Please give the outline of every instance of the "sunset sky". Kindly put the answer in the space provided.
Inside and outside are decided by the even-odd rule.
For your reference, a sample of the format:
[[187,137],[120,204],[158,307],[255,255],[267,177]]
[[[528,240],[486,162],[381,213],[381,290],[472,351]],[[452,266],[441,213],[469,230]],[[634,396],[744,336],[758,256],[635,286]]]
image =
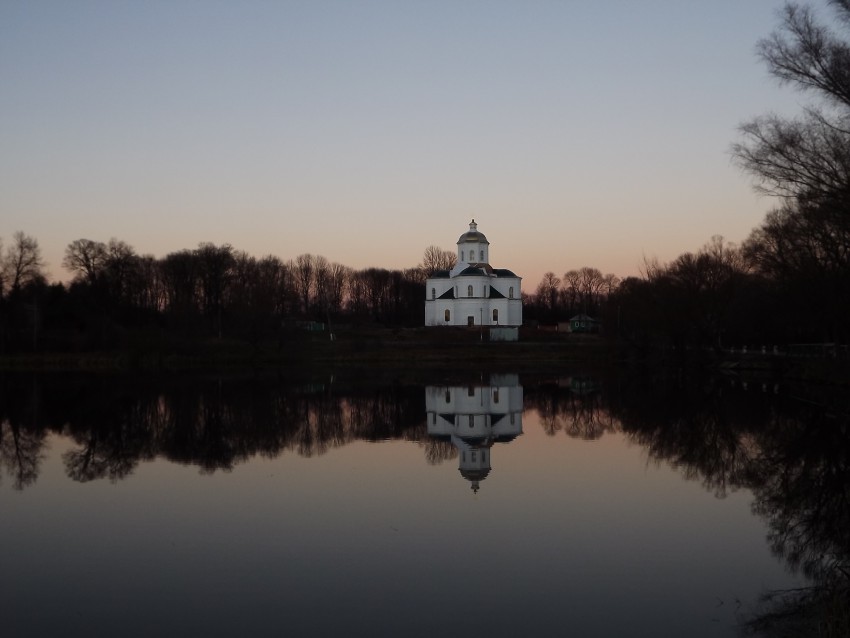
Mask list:
[[[753,192],[749,178],[733,165],[729,151],[741,122],[769,111],[794,115],[808,102],[807,96],[777,85],[755,55],[755,43],[777,27],[780,0],[451,1],[243,1],[3,0],[0,6],[0,234],[6,242],[17,229],[38,238],[52,279],[68,279],[60,264],[65,246],[74,239],[123,239],[141,253],[159,256],[203,242],[228,243],[255,256],[273,254],[287,260],[307,251],[355,268],[415,266],[431,243],[450,250],[473,216],[491,242],[490,263],[519,273],[525,291],[532,293],[544,272],[591,266],[623,276],[637,273],[645,257],[667,261],[699,247],[716,233],[739,243],[776,203]],[[825,22],[832,18],[824,0],[811,3]]]

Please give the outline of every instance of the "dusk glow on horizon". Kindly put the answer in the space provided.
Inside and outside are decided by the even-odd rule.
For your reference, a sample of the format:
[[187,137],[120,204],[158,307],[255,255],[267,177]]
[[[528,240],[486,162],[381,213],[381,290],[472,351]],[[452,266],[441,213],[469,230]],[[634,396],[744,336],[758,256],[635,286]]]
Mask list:
[[[807,96],[776,84],[755,54],[756,43],[779,27],[779,0],[596,2],[342,2],[73,2],[8,0],[0,5],[0,208],[4,243],[18,230],[38,239],[51,281],[71,278],[61,266],[64,249],[73,239],[124,240],[140,254],[159,256],[206,242],[227,243],[256,257],[271,254],[287,260],[308,252],[354,268],[416,266],[429,244],[451,251],[473,217],[490,241],[492,266],[509,268],[523,278],[523,290],[532,293],[543,274],[590,266],[622,277],[638,274],[645,258],[665,262],[703,245],[715,234],[739,244],[778,202],[754,194],[749,177],[733,164],[730,153],[741,123],[767,111],[792,116],[809,103]],[[833,16],[819,0],[808,3],[826,23]]]

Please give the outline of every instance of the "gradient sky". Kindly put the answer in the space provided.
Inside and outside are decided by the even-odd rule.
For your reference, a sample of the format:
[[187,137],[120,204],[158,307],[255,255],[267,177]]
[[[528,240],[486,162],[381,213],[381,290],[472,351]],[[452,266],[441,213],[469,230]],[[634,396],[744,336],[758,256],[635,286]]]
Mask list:
[[[809,98],[773,81],[755,55],[755,43],[777,27],[780,0],[450,1],[169,1],[1,0],[0,7],[0,234],[6,241],[18,229],[38,238],[52,278],[68,278],[60,263],[65,246],[74,239],[123,239],[142,254],[162,255],[206,241],[228,243],[255,256],[273,254],[287,260],[307,251],[356,268],[414,266],[431,243],[450,250],[473,216],[491,243],[491,263],[524,276],[523,289],[532,293],[544,272],[591,266],[622,276],[637,273],[645,257],[667,261],[701,246],[715,233],[739,243],[776,203],[753,193],[750,179],[733,165],[729,151],[741,123],[764,112],[797,113]],[[832,18],[823,0],[812,2],[824,20]]]

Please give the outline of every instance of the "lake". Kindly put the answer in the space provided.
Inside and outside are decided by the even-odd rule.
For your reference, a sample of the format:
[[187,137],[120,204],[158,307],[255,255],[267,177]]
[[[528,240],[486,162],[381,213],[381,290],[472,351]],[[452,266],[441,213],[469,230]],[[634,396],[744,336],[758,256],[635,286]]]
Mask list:
[[846,519],[847,413],[835,411],[830,397],[774,381],[605,371],[529,375],[472,373],[413,383],[387,374],[329,375],[300,379],[269,374],[147,377],[15,374],[0,377],[0,544],[3,548],[0,613],[4,636],[273,636],[470,636],[733,636],[763,608],[762,594],[805,585],[817,577],[825,555],[847,550],[840,528]]

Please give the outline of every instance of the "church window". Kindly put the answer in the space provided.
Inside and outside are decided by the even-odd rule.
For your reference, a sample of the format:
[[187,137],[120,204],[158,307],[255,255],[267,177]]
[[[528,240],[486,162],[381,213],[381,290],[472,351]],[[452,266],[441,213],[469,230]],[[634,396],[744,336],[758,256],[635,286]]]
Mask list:
[[472,297],[473,295],[473,287],[474,286],[470,285],[468,287],[468,297]]
[[480,259],[483,263],[484,259],[484,252],[482,249],[480,252]]
[[499,401],[499,390],[495,388],[493,396],[494,400],[494,403],[498,403]]
[[436,412],[432,412],[434,413],[431,413],[432,418],[431,420],[432,424],[436,424]]
[[445,401],[447,404],[450,403],[451,394],[449,390],[446,390],[445,395]]
[[461,261],[464,261],[464,251],[461,251]]
[[492,312],[494,322],[498,322],[498,309],[493,309],[493,314]]
[[468,420],[468,425],[470,428],[474,427],[474,417],[473,415],[469,415]]
[[467,391],[469,397],[474,397],[475,391],[475,390],[474,386],[469,386]]
[[448,322],[450,321],[450,310],[448,309],[446,309],[444,315],[445,321]]
[[435,288],[432,288],[431,292],[431,296],[432,300],[436,298],[436,293]]
[[509,289],[509,298],[514,298],[514,289],[515,288],[511,287]]

